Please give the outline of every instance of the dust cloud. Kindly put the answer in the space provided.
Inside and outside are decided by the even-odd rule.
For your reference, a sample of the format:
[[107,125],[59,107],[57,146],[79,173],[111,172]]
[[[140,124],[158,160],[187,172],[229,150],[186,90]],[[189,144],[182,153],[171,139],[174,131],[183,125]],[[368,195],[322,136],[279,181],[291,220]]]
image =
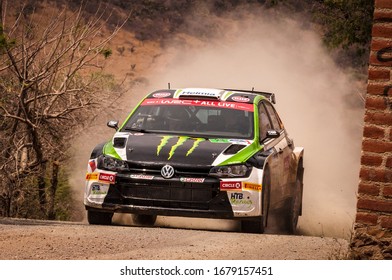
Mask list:
[[[359,167],[363,109],[357,94],[357,82],[337,66],[322,45],[321,38],[308,26],[296,20],[259,13],[257,16],[250,14],[245,17],[232,14],[215,20],[215,33],[196,38],[180,34],[166,45],[163,56],[157,60],[154,69],[145,76],[150,82],[139,89],[134,89],[128,97],[134,103],[150,91],[165,87],[170,83],[172,88],[183,87],[207,87],[249,89],[275,92],[277,101],[276,107],[286,127],[296,146],[305,147],[305,168],[303,214],[299,222],[299,233],[307,235],[327,236],[348,238],[354,221]],[[75,141],[75,149],[78,153],[74,160],[77,167],[83,162],[83,175],[89,154],[94,145],[108,139],[114,132],[104,127],[104,133],[89,132],[88,138],[82,137]],[[168,218],[158,218],[158,225],[235,230],[237,226],[230,221]],[[117,222],[128,223],[129,217],[118,217]],[[127,110],[119,112],[118,119],[130,111],[129,105]],[[84,190],[79,181],[80,192]]]
[[299,232],[303,234],[348,238],[354,221],[358,180],[363,111],[357,93],[357,83],[349,73],[344,73],[334,62],[322,45],[321,38],[312,30],[303,28],[299,22],[289,19],[275,19],[267,15],[263,17],[249,17],[245,20],[226,19],[223,33],[210,37],[207,43],[190,48],[185,45],[171,45],[167,50],[172,53],[173,58],[160,72],[154,73],[151,88],[162,88],[170,81],[172,87],[207,87],[249,89],[275,92],[277,100],[276,107],[286,127],[296,146],[305,147],[305,166],[303,215],[299,223]]

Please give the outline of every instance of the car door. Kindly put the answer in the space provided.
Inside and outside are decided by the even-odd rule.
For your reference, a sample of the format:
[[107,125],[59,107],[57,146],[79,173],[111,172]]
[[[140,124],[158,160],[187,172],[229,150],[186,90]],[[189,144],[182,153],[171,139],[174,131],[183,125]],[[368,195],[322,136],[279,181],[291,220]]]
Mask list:
[[264,147],[264,151],[269,154],[267,162],[270,173],[271,184],[270,189],[270,208],[271,210],[278,207],[279,199],[281,195],[281,171],[283,167],[282,164],[282,154],[276,148],[281,141],[281,137],[279,134],[278,138],[274,138],[268,137],[268,131],[274,130],[273,122],[272,121],[264,102],[260,102],[258,110],[259,112],[259,126],[260,142]]
[[278,167],[275,171],[277,178],[278,189],[277,192],[277,200],[283,201],[290,196],[289,180],[290,168],[290,159],[292,152],[284,127],[274,107],[269,103],[265,101],[265,106],[269,115],[273,129],[279,133],[275,147],[278,154],[279,163],[277,165]]

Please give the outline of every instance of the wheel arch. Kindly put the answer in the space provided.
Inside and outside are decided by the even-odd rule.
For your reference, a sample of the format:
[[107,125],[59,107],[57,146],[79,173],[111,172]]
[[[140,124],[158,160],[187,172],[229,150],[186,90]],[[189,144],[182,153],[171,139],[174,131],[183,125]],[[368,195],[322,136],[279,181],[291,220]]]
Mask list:
[[295,181],[297,178],[297,176],[300,176],[301,182],[303,181],[304,165],[304,148],[302,147],[295,147],[292,153],[291,171],[290,173],[291,179],[290,177],[290,182],[295,182]]
[[90,158],[90,159],[94,159],[103,154],[103,149],[107,142],[102,142],[104,143],[101,143],[95,146],[91,153]]
[[301,183],[301,191],[300,198],[301,202],[300,207],[300,211],[299,213],[301,217],[302,213],[303,199],[303,194],[304,182],[303,184],[304,176],[304,148],[300,147],[296,147],[293,152],[293,153],[295,160],[295,169],[292,173],[294,185],[298,177]]

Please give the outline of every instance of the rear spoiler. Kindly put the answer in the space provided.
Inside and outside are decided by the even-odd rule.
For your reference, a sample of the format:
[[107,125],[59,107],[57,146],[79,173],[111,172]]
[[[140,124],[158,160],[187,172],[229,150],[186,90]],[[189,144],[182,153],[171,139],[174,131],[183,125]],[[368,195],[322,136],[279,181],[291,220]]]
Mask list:
[[275,95],[274,93],[264,92],[251,90],[247,90],[233,89],[223,89],[227,91],[239,92],[250,93],[254,94],[261,95],[267,98],[271,103],[276,104],[276,100]]

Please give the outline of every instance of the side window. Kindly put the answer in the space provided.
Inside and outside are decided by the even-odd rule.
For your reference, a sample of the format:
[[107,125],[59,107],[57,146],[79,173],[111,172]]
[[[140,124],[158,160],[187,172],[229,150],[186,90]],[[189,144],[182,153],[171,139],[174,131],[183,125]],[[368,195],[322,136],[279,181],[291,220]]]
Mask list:
[[260,140],[261,140],[265,139],[267,135],[267,131],[272,129],[272,127],[265,107],[263,103],[260,103],[259,106],[259,124],[260,136]]
[[277,114],[275,110],[272,106],[271,104],[266,102],[265,105],[266,107],[272,122],[273,128],[274,130],[281,131],[282,129],[282,125],[278,115]]

